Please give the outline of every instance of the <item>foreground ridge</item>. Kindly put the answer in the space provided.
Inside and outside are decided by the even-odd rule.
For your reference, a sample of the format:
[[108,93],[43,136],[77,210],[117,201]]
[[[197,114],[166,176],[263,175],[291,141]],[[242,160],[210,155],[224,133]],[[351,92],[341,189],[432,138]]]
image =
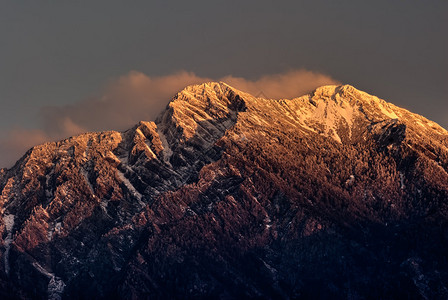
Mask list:
[[125,132],[110,131],[85,134],[33,147],[10,170],[0,170],[1,251],[0,270],[0,297],[6,298],[111,298],[224,297],[301,298],[332,297],[419,298],[447,297],[448,271],[445,256],[448,245],[448,132],[432,121],[347,85],[321,87],[307,95],[292,99],[262,99],[240,91],[222,82],[211,82],[187,87],[176,95],[155,121],[142,121]]

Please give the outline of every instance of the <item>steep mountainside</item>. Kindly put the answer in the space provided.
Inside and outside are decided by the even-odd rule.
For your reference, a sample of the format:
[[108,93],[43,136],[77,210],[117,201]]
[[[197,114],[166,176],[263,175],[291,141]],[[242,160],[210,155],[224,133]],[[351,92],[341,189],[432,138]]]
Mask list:
[[448,132],[431,121],[349,86],[323,86],[310,94],[290,100],[270,100],[254,97],[222,83],[206,83],[189,87],[178,93],[155,122],[141,122],[126,132],[89,133],[32,148],[10,170],[0,170],[0,210],[2,214],[1,234],[0,297],[28,299],[43,298],[117,298],[130,299],[175,297],[188,298],[214,297],[225,298],[253,297],[270,298],[448,298]]

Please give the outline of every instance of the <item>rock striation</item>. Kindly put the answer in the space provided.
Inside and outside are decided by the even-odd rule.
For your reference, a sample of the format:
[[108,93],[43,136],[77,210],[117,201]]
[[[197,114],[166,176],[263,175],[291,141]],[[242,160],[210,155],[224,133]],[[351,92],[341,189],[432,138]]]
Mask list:
[[103,298],[107,299],[184,298],[422,298],[448,298],[448,267],[446,257],[448,246],[448,132],[432,121],[349,86],[324,86],[307,95],[289,100],[273,100],[258,98],[235,89],[224,83],[211,82],[187,87],[178,93],[154,122],[141,122],[127,131],[88,133],[31,148],[10,170],[0,169],[0,256],[0,298],[5,299],[40,299]]

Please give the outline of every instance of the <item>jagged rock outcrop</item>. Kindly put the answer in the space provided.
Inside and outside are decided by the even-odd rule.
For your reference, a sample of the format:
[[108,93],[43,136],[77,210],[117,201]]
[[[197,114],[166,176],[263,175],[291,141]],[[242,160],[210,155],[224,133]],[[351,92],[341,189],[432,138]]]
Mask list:
[[448,242],[448,132],[427,119],[348,86],[324,86],[308,95],[290,100],[270,100],[254,97],[222,83],[207,83],[188,87],[178,93],[155,122],[141,122],[126,132],[89,133],[32,148],[10,170],[0,170],[0,207],[2,215],[1,235],[0,294],[3,298],[116,298],[131,299],[180,297],[187,298],[208,297],[231,298],[250,297],[273,298],[422,298],[447,297],[448,271],[446,257]]

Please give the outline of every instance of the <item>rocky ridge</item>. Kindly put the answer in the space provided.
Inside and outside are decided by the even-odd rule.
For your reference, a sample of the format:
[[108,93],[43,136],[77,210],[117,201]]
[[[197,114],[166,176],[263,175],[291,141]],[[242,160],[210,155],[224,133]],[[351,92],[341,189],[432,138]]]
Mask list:
[[445,256],[448,238],[447,206],[448,192],[448,132],[433,122],[347,85],[322,87],[307,95],[289,100],[272,100],[253,97],[222,83],[212,82],[188,87],[177,94],[155,122],[141,122],[128,131],[89,133],[32,148],[9,170],[2,169],[0,175],[0,210],[2,214],[1,236],[0,293],[3,298],[111,298],[222,297],[227,298],[250,297],[274,298],[323,297],[415,297],[428,298],[447,296],[448,271]]

